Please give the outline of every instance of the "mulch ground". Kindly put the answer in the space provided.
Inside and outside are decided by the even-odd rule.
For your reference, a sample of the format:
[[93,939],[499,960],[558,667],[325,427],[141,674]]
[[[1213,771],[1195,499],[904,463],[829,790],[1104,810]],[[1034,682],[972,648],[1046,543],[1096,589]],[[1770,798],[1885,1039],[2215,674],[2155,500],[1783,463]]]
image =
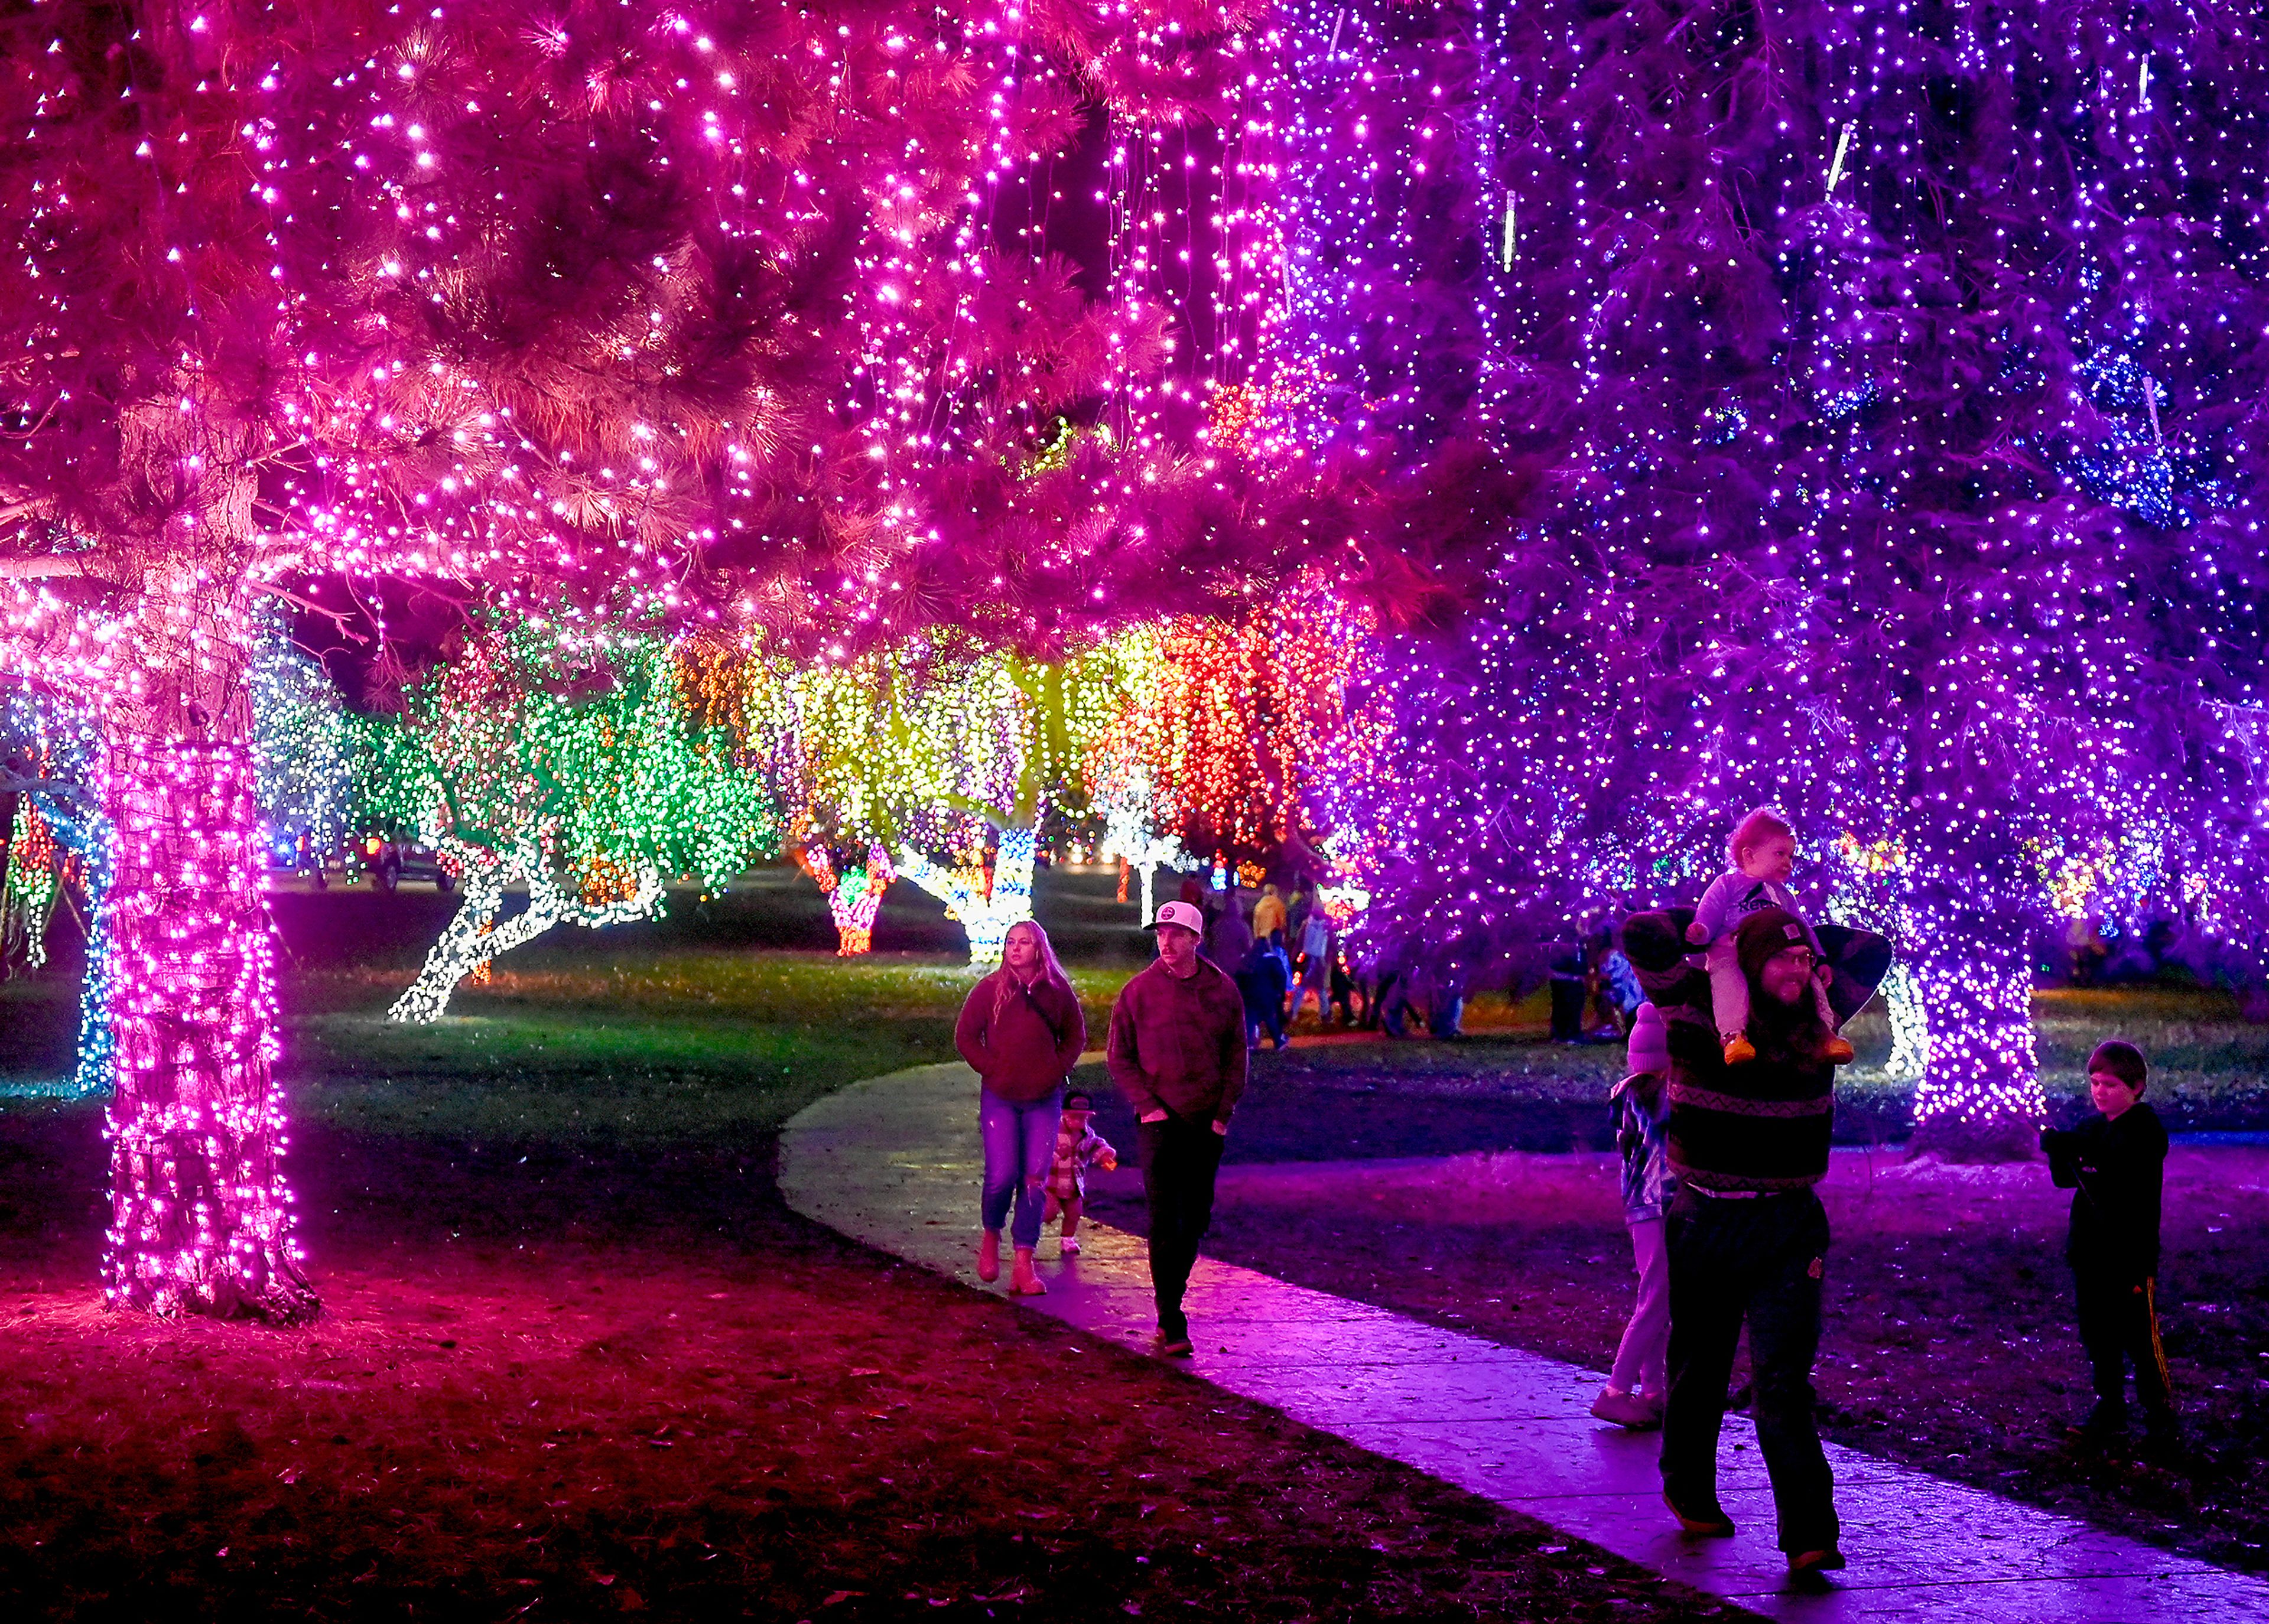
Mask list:
[[11,1616],[83,1620],[730,1617],[792,1620],[1051,1618],[1680,1620],[1735,1611],[1064,1326],[867,1252],[786,1212],[772,1192],[767,1143],[695,1151],[593,1145],[566,1151],[301,1132],[292,1158],[326,1315],[307,1330],[152,1321],[95,1307],[101,1159],[95,1112],[85,1107],[0,1114],[0,1591]]
[[[2269,1479],[2258,1468],[2269,1451],[2269,1249],[2255,1214],[2269,1177],[2269,1149],[2177,1149],[2168,1166],[2163,1278],[2164,1338],[2189,1434],[2178,1454],[2149,1459],[2139,1447],[2086,1450],[2067,1428],[2090,1399],[2061,1251],[2069,1200],[2039,1167],[1977,1170],[1901,1164],[1895,1155],[1844,1153],[1826,1196],[1836,1238],[1829,1260],[1825,1337],[1816,1377],[1825,1431],[1842,1442],[2238,1567],[2269,1570]],[[1498,1152],[1430,1161],[1238,1164],[1225,1168],[1210,1252],[1289,1280],[1604,1369],[1630,1306],[1633,1274],[1610,1158]],[[1336,1124],[1327,1102],[1304,1096],[1301,1116],[1315,1146],[1368,1128],[1378,1111],[1358,1099]],[[1097,1217],[1141,1229],[1139,1180],[1122,1174],[1091,1187]],[[1292,1133],[1282,1121],[1265,1131],[1281,1149]],[[1424,1128],[1405,1119],[1396,1133],[1423,1138]]]

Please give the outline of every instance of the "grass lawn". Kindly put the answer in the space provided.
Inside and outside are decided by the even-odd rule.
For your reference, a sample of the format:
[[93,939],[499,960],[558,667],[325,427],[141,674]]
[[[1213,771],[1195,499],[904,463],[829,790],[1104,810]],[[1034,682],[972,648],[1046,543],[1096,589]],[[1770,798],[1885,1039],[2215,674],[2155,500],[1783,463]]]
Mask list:
[[[109,1316],[96,1305],[104,1161],[97,1104],[18,1099],[0,1109],[0,1593],[18,1617],[92,1619],[1078,1618],[1678,1620],[1733,1611],[1154,1363],[863,1250],[785,1210],[772,1187],[772,1133],[805,1100],[854,1077],[943,1055],[967,976],[932,959],[749,951],[698,937],[714,922],[530,949],[434,1028],[392,1028],[376,1017],[417,959],[416,929],[355,931],[368,906],[335,895],[286,910],[287,1077],[297,1121],[290,1164],[325,1316],[299,1331]],[[0,989],[0,1023],[18,1075],[65,1071],[74,1022],[70,986],[56,979]],[[1127,967],[1079,972],[1096,1021]]]
[[[1621,1044],[1560,1045],[1548,1041],[1547,1002],[1541,994],[1515,1005],[1493,993],[1468,1005],[1467,1037],[1457,1042],[1333,1043],[1260,1056],[1254,1074],[1255,1101],[1272,1104],[1265,1121],[1257,1112],[1231,1156],[1263,1161],[1447,1154],[1466,1150],[1605,1148],[1611,1140],[1602,1102],[1624,1062]],[[2227,993],[2154,986],[2039,992],[2035,998],[2035,1022],[2044,1086],[2055,1110],[2086,1110],[2085,1060],[2096,1042],[2117,1034],[2140,1043],[2153,1062],[2152,1101],[2172,1131],[2269,1131],[2269,1026],[2248,1022]],[[1890,1037],[1878,1006],[1846,1028],[1859,1053],[1859,1063],[1838,1074],[1837,1140],[1850,1146],[1899,1144],[1911,1130],[1912,1082],[1884,1074]],[[1307,1130],[1291,1119],[1305,1106],[1323,1112],[1327,1125]],[[1352,1102],[1391,1096],[1366,1116]],[[1319,1030],[1311,1016],[1297,1030],[1306,1035]]]

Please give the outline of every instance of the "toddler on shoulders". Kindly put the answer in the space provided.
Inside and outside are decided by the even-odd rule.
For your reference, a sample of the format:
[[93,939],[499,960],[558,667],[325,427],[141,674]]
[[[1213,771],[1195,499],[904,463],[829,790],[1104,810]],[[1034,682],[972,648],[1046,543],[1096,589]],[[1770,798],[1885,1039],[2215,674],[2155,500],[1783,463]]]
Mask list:
[[[1804,919],[1786,886],[1792,874],[1796,844],[1791,827],[1771,810],[1761,808],[1749,813],[1735,828],[1728,842],[1729,868],[1705,890],[1686,935],[1689,944],[1705,949],[1704,963],[1710,974],[1713,1010],[1727,1065],[1745,1064],[1756,1059],[1756,1050],[1747,1035],[1749,1010],[1748,982],[1738,960],[1733,937],[1745,918],[1770,907]],[[1851,1044],[1836,1035],[1838,1024],[1822,981],[1814,980],[1814,995],[1816,1011],[1827,1037],[1820,1050],[1820,1059],[1835,1065],[1848,1064],[1855,1056]]]

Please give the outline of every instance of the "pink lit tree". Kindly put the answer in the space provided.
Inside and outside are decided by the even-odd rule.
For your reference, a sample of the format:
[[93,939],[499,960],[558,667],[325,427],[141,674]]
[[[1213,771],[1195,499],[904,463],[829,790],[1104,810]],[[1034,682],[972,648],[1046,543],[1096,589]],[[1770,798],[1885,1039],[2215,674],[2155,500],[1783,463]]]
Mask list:
[[856,956],[872,950],[875,923],[884,895],[896,876],[887,850],[878,842],[870,843],[863,861],[838,864],[824,841],[806,837],[803,830],[791,830],[791,849],[798,867],[821,888],[839,936],[838,956]]
[[317,1307],[292,1237],[270,938],[260,895],[247,676],[262,605],[349,616],[360,582],[404,579],[506,608],[567,597],[676,619],[737,615],[862,630],[935,608],[922,594],[995,574],[971,516],[997,513],[1001,444],[1041,420],[1031,358],[1109,344],[1116,326],[1071,307],[1026,342],[1016,288],[1061,277],[987,242],[973,205],[1075,134],[1074,85],[1016,53],[1020,12],[1006,4],[954,18],[772,4],[681,12],[574,0],[541,13],[481,0],[437,11],[355,0],[162,6],[61,0],[0,12],[0,667],[100,711],[105,743],[97,790],[116,833],[109,1012],[116,1051],[108,1297],[153,1310],[299,1318]]

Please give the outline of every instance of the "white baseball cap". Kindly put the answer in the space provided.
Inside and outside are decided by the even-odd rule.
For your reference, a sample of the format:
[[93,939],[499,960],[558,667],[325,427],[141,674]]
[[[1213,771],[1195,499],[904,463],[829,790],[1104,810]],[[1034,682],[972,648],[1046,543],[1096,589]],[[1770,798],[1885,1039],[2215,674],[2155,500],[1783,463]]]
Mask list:
[[1202,936],[1204,926],[1203,915],[1196,906],[1185,902],[1172,901],[1161,904],[1152,923],[1144,928],[1155,930],[1164,926],[1179,926]]

